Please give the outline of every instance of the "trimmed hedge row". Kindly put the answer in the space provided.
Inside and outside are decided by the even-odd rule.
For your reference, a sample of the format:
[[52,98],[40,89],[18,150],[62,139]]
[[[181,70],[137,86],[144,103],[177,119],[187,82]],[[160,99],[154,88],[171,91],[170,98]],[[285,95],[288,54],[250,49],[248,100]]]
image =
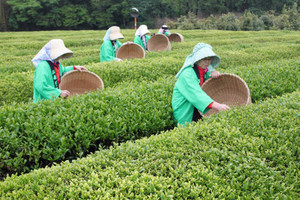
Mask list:
[[[2,160],[2,175],[8,166],[12,172],[21,172],[63,160],[78,157],[98,148],[98,144],[108,145],[115,141],[124,141],[128,139],[133,139],[151,134],[154,122],[160,124],[156,130],[159,131],[167,129],[173,126],[171,107],[172,90],[175,82],[174,78],[165,78],[153,83],[144,81],[141,85],[137,83],[132,85],[129,81],[120,83],[116,89],[110,88],[91,94],[85,95],[65,101],[59,100],[54,103],[47,102],[36,105],[31,103],[27,105],[21,105],[17,107],[9,106],[4,106],[1,108],[0,129],[1,150],[0,157]],[[268,68],[269,64],[259,66],[245,67],[241,67],[233,69],[229,72],[237,74],[245,80],[248,84],[250,89],[253,102],[269,97],[280,95],[297,90],[300,86],[299,79],[295,74],[299,74],[300,66],[300,61],[295,60],[288,62],[285,60],[272,64],[276,69]],[[149,105],[143,105],[145,112],[142,120],[138,113],[130,114],[141,106],[140,98],[144,99],[144,103]],[[82,138],[74,138],[74,134],[79,131],[82,135],[89,133],[88,139],[82,144]],[[84,124],[78,128],[76,124],[77,120],[72,119],[73,115],[84,120]],[[117,98],[126,102],[130,99],[135,99],[129,104],[120,105],[114,100]],[[159,112],[158,116],[164,116],[153,119],[152,112]],[[135,116],[139,120],[137,124],[130,124]],[[123,123],[127,124],[124,132],[120,131]],[[136,83],[146,78],[148,76],[140,76]],[[116,107],[109,113],[106,109],[110,110],[111,106]],[[100,128],[102,125],[111,128],[107,129]],[[110,73],[110,70],[105,70],[106,73]],[[62,122],[62,126],[56,125]],[[150,91],[144,90],[148,87]],[[66,116],[61,115],[66,112]],[[136,131],[132,134],[132,129]],[[154,80],[158,77],[152,77]],[[97,118],[102,115],[101,119]],[[140,88],[138,92],[136,88]],[[115,97],[110,98],[111,95]]]
[[[253,32],[235,31],[237,32],[227,31],[211,30],[207,31],[203,30],[190,30],[186,31],[182,30],[180,32],[185,38],[184,43],[172,43],[172,51],[168,52],[152,54],[147,53],[147,57],[166,55],[175,52],[184,50],[184,54],[179,56],[184,62],[185,56],[189,54],[194,46],[198,42],[205,42],[211,44],[214,48],[221,56],[225,65],[242,65],[247,64],[248,59],[255,59],[256,61],[260,58],[264,60],[269,59],[276,58],[272,52],[277,51],[279,56],[287,55],[289,58],[298,57],[297,50],[300,40],[299,35],[297,31],[267,31]],[[0,78],[5,77],[5,75],[15,72],[25,72],[34,70],[31,60],[34,56],[50,39],[54,37],[63,39],[67,47],[71,49],[75,55],[63,62],[67,65],[71,65],[75,64],[82,65],[87,65],[94,62],[99,63],[99,52],[103,37],[106,31],[45,31],[41,32],[29,32],[7,33],[0,33],[0,49],[3,49],[0,53]],[[133,41],[134,35],[134,30],[122,30],[125,39],[120,42]],[[240,52],[230,53],[235,50],[248,54],[248,50],[260,53],[258,56],[251,56],[247,59],[240,59]],[[235,56],[236,61],[228,60],[230,56]],[[152,30],[155,32],[158,30]]]
[[[273,92],[268,89],[276,90],[274,95],[280,95],[284,93],[293,91],[299,87],[299,76],[295,76],[295,74],[299,73],[300,59],[284,59],[267,62],[263,62],[259,64],[250,64],[246,66],[224,67],[220,67],[219,71],[224,72],[230,72],[240,75],[248,84],[251,90],[257,91],[258,93],[253,95],[253,100],[255,101],[264,97],[274,96]],[[133,80],[138,81],[146,80],[153,81],[157,80],[160,77],[166,75],[172,77],[178,72],[182,65],[182,60],[168,57],[164,57],[162,58],[157,58],[141,60],[130,60],[120,63],[114,63],[94,64],[89,67],[89,70],[99,75],[104,82],[105,88],[117,86]],[[19,74],[15,73],[4,78],[0,83],[0,105],[18,103],[27,103],[32,101],[33,81],[33,74]],[[256,87],[263,88],[265,89],[260,91],[267,93],[263,95],[260,94],[259,90],[255,89]]]
[[40,169],[24,175],[8,177],[0,185],[0,195],[2,199],[50,199],[54,197],[58,199],[196,199],[200,198],[207,199],[299,199],[299,145],[300,140],[299,133],[299,105],[300,91],[279,98],[267,100],[258,104],[230,110],[208,118],[198,123],[193,123],[184,128],[178,128],[155,136],[121,144],[106,150],[102,150],[85,158],[44,169]]
[[[160,77],[166,75],[172,75],[177,73],[180,68],[182,63],[177,59],[174,59],[165,57],[157,59],[131,60],[125,61],[121,63],[112,63],[92,64],[87,68],[91,71],[99,75],[104,82],[105,88],[114,87],[117,85],[124,84],[124,82],[149,80],[150,81],[156,80]],[[0,83],[0,106],[7,104],[22,103],[27,103],[32,101],[33,91],[33,82],[34,72],[25,72],[23,73],[15,73],[7,76],[2,79]]]
[[47,101],[37,104],[31,103],[26,105],[14,106],[2,106],[0,114],[0,177],[9,172],[24,172],[68,159],[72,159],[83,156],[98,149],[99,145],[106,147],[115,142],[119,143],[131,139],[135,139],[175,127],[172,117],[171,102],[174,79],[162,79],[157,82],[125,83],[121,86],[112,89],[108,89],[84,95],[66,100],[60,99],[53,101]]
[[[212,45],[216,53],[221,56],[222,60],[220,68],[226,69],[244,65],[247,66],[255,64],[284,59],[299,59],[299,46],[300,38],[298,32],[288,31],[289,32],[279,31],[245,32],[215,31],[202,31],[181,31],[185,38],[185,43],[172,43],[172,51],[158,52],[147,52],[147,59],[129,61],[118,63],[99,63],[99,50],[105,31],[74,31],[70,32],[62,31],[41,32],[8,33],[1,33],[0,48],[4,49],[0,53],[1,57],[0,62],[0,106],[5,104],[26,103],[32,101],[34,67],[30,61],[38,49],[42,47],[46,41],[54,35],[65,40],[66,45],[74,51],[75,56],[62,62],[66,66],[75,64],[87,66],[90,70],[95,72],[103,78],[106,86],[112,87],[122,81],[126,80],[139,79],[145,75],[150,80],[154,80],[162,74],[166,74],[175,75],[184,62],[186,56],[190,54],[195,44],[199,42],[206,42]],[[126,40],[131,40],[134,34],[134,30],[122,30]],[[13,73],[11,72],[26,71],[21,73]]]
[[250,90],[251,94],[252,101],[255,102],[261,100],[263,100],[268,97],[272,97],[281,95],[285,93],[289,93],[294,91],[300,88],[300,59],[283,59],[278,61],[272,61],[259,64],[251,64],[251,65],[232,68],[228,68],[224,71],[227,73],[231,73],[235,74],[239,76],[244,80],[245,80]]

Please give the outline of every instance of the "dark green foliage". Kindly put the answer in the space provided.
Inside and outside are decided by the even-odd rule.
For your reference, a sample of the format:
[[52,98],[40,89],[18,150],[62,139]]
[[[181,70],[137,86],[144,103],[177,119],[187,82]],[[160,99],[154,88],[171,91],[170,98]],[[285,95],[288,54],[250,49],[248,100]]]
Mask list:
[[[133,18],[129,14],[129,9],[135,7],[139,9],[140,15],[138,18],[138,24],[147,24],[151,29],[161,25],[159,20],[167,18],[174,19],[191,12],[198,16],[204,17],[213,14],[224,14],[230,12],[237,12],[242,13],[246,11],[250,11],[260,15],[264,12],[271,10],[281,14],[284,4],[287,9],[296,8],[300,3],[296,0],[275,0],[271,1],[249,0],[228,1],[222,0],[210,0],[206,1],[192,0],[187,1],[185,0],[129,0],[91,0],[81,1],[67,0],[63,1],[53,0],[32,0],[28,1],[20,0],[1,1],[1,5],[8,10],[6,14],[10,13],[9,19],[4,19],[0,23],[4,24],[2,30],[7,30],[4,26],[8,27],[13,31],[36,30],[64,30],[73,29],[77,30],[82,29],[106,29],[113,25],[117,25],[123,28],[134,28]],[[291,26],[292,30],[299,30],[294,28],[300,26],[295,20]],[[193,29],[190,24],[185,25],[181,24],[184,29]]]
[[263,21],[258,18],[258,16],[250,12],[245,12],[247,13],[244,13],[240,20],[240,29],[244,31],[258,31],[263,30],[264,25]]
[[169,27],[185,30],[198,29],[198,28],[206,30],[209,29],[227,30],[231,30],[256,31],[274,29],[299,30],[300,24],[300,16],[298,6],[295,2],[292,7],[288,9],[285,5],[282,10],[282,14],[277,14],[272,10],[262,13],[258,14],[252,11],[256,9],[250,9],[244,12],[241,17],[239,17],[232,13],[223,14],[219,17],[215,17],[212,15],[206,18],[201,18],[197,17],[194,13],[188,13],[188,15],[183,15],[175,21],[168,20],[167,24],[171,26]]
[[279,19],[275,19],[275,26],[281,29],[294,30],[300,30],[300,15],[298,7],[296,3],[295,3],[292,8],[288,9],[285,5],[282,12],[282,14]]
[[239,30],[239,26],[238,21],[236,17],[233,13],[226,13],[228,14],[224,14],[218,19],[217,24],[217,29],[222,30],[231,30],[235,31]]

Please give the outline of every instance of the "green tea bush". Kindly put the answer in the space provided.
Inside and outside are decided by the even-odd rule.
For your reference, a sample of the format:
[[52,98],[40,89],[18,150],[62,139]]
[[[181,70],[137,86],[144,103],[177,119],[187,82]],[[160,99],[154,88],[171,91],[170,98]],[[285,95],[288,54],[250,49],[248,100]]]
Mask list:
[[246,82],[251,92],[251,97],[254,102],[266,99],[265,98],[278,96],[295,91],[300,88],[300,77],[296,74],[300,74],[300,64],[299,60],[292,59],[290,60],[284,60],[275,62],[271,62],[258,65],[252,65],[233,68],[227,68],[225,72],[235,74],[243,78]]
[[279,98],[271,99],[258,104],[230,110],[205,119],[198,123],[193,123],[184,128],[178,128],[164,133],[139,140],[127,142],[95,153],[85,158],[71,162],[66,162],[50,168],[40,169],[24,175],[8,177],[0,184],[0,198],[5,199],[50,199],[54,197],[60,199],[203,199],[299,199],[299,189],[298,185],[299,165],[299,105],[300,91]]
[[135,80],[130,83],[125,83],[121,86],[96,92],[78,97],[71,98],[67,100],[59,99],[52,101],[45,101],[38,104],[31,103],[17,106],[2,106],[0,114],[0,177],[7,172],[24,172],[64,160],[79,157],[97,149],[99,145],[106,147],[110,146],[114,142],[120,143],[127,140],[131,140],[157,133],[163,130],[169,129],[174,127],[174,123],[171,108],[172,89],[174,84],[174,78],[162,79],[157,82],[148,82],[142,81],[138,84]]
[[[103,80],[105,87],[113,87],[124,82],[149,80],[150,81],[156,80],[160,77],[164,75],[170,75],[174,76],[179,70],[182,64],[182,61],[177,59],[171,59],[167,57],[163,57],[165,58],[160,58],[144,60],[130,60],[119,63],[112,63],[114,64],[108,62],[100,64],[98,63],[91,63],[87,68],[91,71],[99,75],[102,80]],[[33,82],[34,72],[25,72],[23,73],[14,73],[3,78],[0,83],[0,106],[7,104],[25,103],[32,102],[33,90]]]
[[[133,125],[128,126],[129,130],[125,132],[123,137],[118,132],[116,135],[105,131],[103,133],[92,125],[96,123],[104,125],[109,122],[100,121],[97,117],[100,113],[90,110],[102,110],[115,103],[115,109],[120,108],[120,112],[124,114],[122,107],[115,102],[115,97],[110,100],[114,101],[100,102],[104,105],[100,108],[98,104],[101,99],[116,93],[120,99],[128,99],[128,92],[137,98],[144,97],[146,102],[151,101],[154,107],[159,108],[156,101],[161,103],[161,107],[171,109],[170,103],[175,79],[168,75],[167,84],[162,80],[154,84],[157,86],[156,94],[157,98],[150,92],[139,91],[133,92],[134,88],[129,86],[130,81],[124,82],[120,82],[120,86],[102,91],[95,94],[95,97],[89,95],[73,98],[69,101],[62,101],[58,100],[53,106],[50,100],[40,105],[30,104],[17,107],[5,106],[1,109],[1,120],[2,136],[6,141],[2,143],[3,147],[2,158],[15,159],[19,161],[5,161],[7,165],[15,171],[22,170],[26,166],[28,170],[32,164],[35,168],[42,166],[41,162],[47,163],[68,159],[67,153],[70,153],[70,158],[76,157],[76,154],[84,154],[88,152],[91,145],[97,144],[108,145],[112,142],[124,139],[133,139],[139,136],[144,136],[144,133],[138,134],[133,137],[131,129]],[[297,90],[300,85],[299,77],[294,74],[299,74],[300,64],[299,60],[289,61],[284,60],[278,63],[273,62],[260,65],[232,68],[227,69],[226,72],[236,74],[245,80],[250,89],[252,101],[254,102],[262,100],[268,97],[272,97]],[[71,120],[69,116],[77,116],[77,112],[89,114],[80,114],[86,123],[80,131],[82,133],[104,134],[101,137],[88,139],[84,147],[73,141],[72,137],[65,137],[66,148],[58,153],[55,146],[49,150],[50,156],[43,156],[46,146],[38,147],[45,140],[49,140],[48,136],[38,140],[32,145],[26,141],[24,145],[28,148],[38,148],[38,155],[29,158],[25,157],[32,154],[28,153],[18,154],[16,149],[20,148],[20,141],[16,140],[16,146],[8,145],[11,141],[11,134],[15,133],[14,139],[19,138],[19,134],[24,135],[25,140],[32,139],[31,133],[35,132],[35,135],[51,135],[53,130],[58,130],[57,137],[54,137],[55,141],[60,140],[62,135],[73,134],[78,130],[73,127],[75,121]],[[119,127],[121,122],[115,119],[121,115],[117,112],[113,112],[108,114],[105,111],[103,120],[111,119],[112,127]],[[156,119],[162,124],[158,130],[167,129],[172,122],[171,118],[162,118],[160,117]],[[63,117],[52,112],[49,117],[48,111],[51,107],[55,107],[58,111],[62,109],[66,111],[68,115]],[[129,112],[136,109],[136,104],[141,103],[135,100],[125,109]],[[140,122],[142,127],[149,131],[153,124],[149,123]],[[54,127],[63,119],[63,125],[60,130]],[[83,99],[88,99],[89,104],[82,108]],[[42,162],[38,158],[34,163],[32,159],[40,156],[47,161]],[[145,72],[140,79],[136,79],[132,82],[140,81],[147,76]],[[37,121],[40,122],[42,118],[41,124],[37,126],[32,122]],[[26,121],[30,115],[35,117],[30,117],[31,123]],[[146,82],[141,85],[136,87],[146,87]],[[55,122],[54,124],[48,124],[48,120]],[[118,88],[123,88],[124,91],[120,93]],[[51,157],[53,152],[58,155]],[[151,113],[151,107],[147,107]],[[127,121],[125,114],[124,121]],[[25,150],[21,147],[21,152]],[[168,115],[172,116],[171,111]],[[111,77],[115,77],[112,73]],[[32,108],[39,108],[38,110]],[[31,149],[30,151],[36,151]]]
[[[297,52],[291,53],[298,47],[289,46],[290,51],[286,51],[286,45],[282,46],[282,48],[271,51],[270,47],[268,50],[264,49],[248,48],[244,45],[237,45],[235,46],[225,47],[223,48],[228,50],[221,55],[223,65],[220,66],[220,71],[237,73],[242,77],[251,76],[246,81],[253,90],[256,91],[257,84],[266,84],[260,92],[265,92],[270,94],[265,96],[258,95],[254,95],[254,100],[266,97],[280,95],[286,92],[294,91],[299,85],[299,81],[298,77],[289,72],[299,73],[299,60],[293,59],[286,59],[269,62],[265,61],[277,55],[280,56],[297,56]],[[151,81],[155,81],[161,76],[165,76],[174,77],[181,67],[183,63],[182,59],[164,57],[145,60],[131,60],[119,63],[90,64],[89,70],[99,75],[104,82],[105,87],[114,87],[125,82],[146,80]],[[0,97],[1,101],[0,106],[21,103],[27,103],[32,101],[33,81],[33,73],[15,73],[2,79],[0,83]],[[263,52],[265,57],[256,57],[252,55],[256,53],[258,55]],[[273,92],[269,90],[271,88],[278,88],[281,92]],[[246,66],[234,66],[235,63],[242,63],[243,61]],[[256,60],[262,64],[252,64],[251,59]],[[259,80],[254,76],[263,77]],[[252,86],[251,81],[257,81]],[[274,84],[282,86],[280,87],[274,87]],[[274,66],[277,70],[272,70]],[[291,82],[286,82],[287,78]],[[253,71],[249,74],[249,70]]]

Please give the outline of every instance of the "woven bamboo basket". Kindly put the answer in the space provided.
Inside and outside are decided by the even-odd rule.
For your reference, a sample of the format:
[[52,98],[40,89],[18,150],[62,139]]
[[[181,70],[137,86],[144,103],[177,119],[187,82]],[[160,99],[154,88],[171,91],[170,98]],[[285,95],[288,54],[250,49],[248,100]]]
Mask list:
[[[215,101],[219,103],[225,104],[232,107],[244,105],[248,105],[248,104],[252,103],[250,95],[250,91],[245,81],[238,76],[237,75],[224,73],[225,74],[221,74],[218,78],[211,78],[204,82],[202,86],[202,90]],[[216,111],[212,109],[210,111],[205,114],[205,116],[208,116],[215,113]]]
[[149,39],[148,44],[148,50],[151,51],[158,51],[171,50],[171,44],[167,36],[166,36],[162,34],[155,34]]
[[67,90],[70,92],[70,96],[84,94],[85,92],[94,91],[98,89],[102,89],[104,88],[104,84],[100,77],[94,73],[89,71],[82,71],[72,70],[74,71],[67,72],[61,79],[61,81],[59,87],[62,90]]
[[131,42],[133,43],[126,43],[124,44],[117,50],[116,57],[122,59],[122,60],[127,59],[135,58],[139,58],[141,59],[145,57],[145,52],[143,48],[138,44]]
[[169,41],[172,42],[183,42],[184,40],[184,38],[181,34],[177,33],[170,33],[172,34],[168,35]]

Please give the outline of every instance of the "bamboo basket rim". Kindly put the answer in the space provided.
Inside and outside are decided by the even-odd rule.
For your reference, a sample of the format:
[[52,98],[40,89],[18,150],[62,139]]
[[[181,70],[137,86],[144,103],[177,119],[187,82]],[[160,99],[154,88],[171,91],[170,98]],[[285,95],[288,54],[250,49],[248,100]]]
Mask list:
[[[145,56],[145,51],[142,46],[133,42],[129,43],[126,43],[124,44],[120,47],[119,48],[116,53],[116,57],[122,59],[137,58],[144,58]],[[128,57],[120,55],[120,54],[122,51],[126,51],[125,49],[130,47],[131,46],[135,46],[135,48],[139,49],[142,53],[143,51],[142,56],[132,56]]]
[[[243,79],[238,76],[234,74],[228,73],[223,73],[217,78],[211,78],[204,82],[202,86],[201,87],[204,92],[208,93],[209,96],[214,100],[216,100],[213,98],[219,99],[221,99],[220,98],[228,103],[228,105],[233,106],[247,105],[252,103],[250,92],[249,88],[247,84]],[[213,111],[212,110],[205,114],[205,116],[206,116],[210,115]],[[223,103],[225,102],[220,102],[216,101],[219,103]]]
[[[168,37],[163,34],[156,34],[152,36],[151,37],[148,41],[148,50],[151,51],[160,51],[171,50],[171,44]],[[152,46],[152,42],[158,38],[163,38],[167,44],[163,49],[158,49],[158,50],[154,47],[156,46]]]
[[[168,37],[171,43],[172,42],[183,42],[184,41],[184,37],[179,33],[172,33],[168,35]],[[178,37],[179,37],[180,41],[177,41],[172,39],[173,36]]]
[[[99,89],[103,89],[104,88],[104,84],[101,78],[96,74],[90,71],[86,70],[82,70],[81,72],[77,70],[73,70],[66,73],[62,76],[61,81],[58,88],[68,90],[71,92],[75,90],[75,92],[77,88],[68,85],[70,82],[75,80],[76,82],[76,84],[78,84],[83,81],[83,82],[84,83],[79,86],[84,86],[80,89],[82,89],[86,92],[88,92],[91,90]],[[94,87],[89,86],[91,85],[84,84],[85,80],[86,81]],[[79,93],[73,92],[75,94],[81,94]],[[70,88],[63,88],[67,86]],[[72,96],[74,94],[70,95]]]

